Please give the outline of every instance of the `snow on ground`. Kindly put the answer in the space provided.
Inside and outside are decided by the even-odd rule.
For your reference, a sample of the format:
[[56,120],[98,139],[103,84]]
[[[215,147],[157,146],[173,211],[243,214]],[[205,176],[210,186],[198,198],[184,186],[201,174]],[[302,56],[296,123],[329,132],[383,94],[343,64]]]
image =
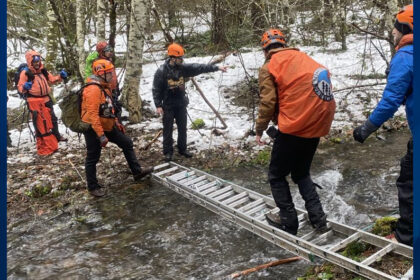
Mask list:
[[[252,117],[249,109],[233,105],[230,99],[223,96],[231,96],[230,91],[234,90],[237,84],[245,79],[245,72],[239,55],[229,55],[222,64],[230,67],[225,74],[219,71],[200,75],[195,78],[208,99],[220,113],[228,126],[226,130],[221,130],[222,125],[208,106],[201,97],[191,82],[187,83],[187,91],[190,101],[188,108],[189,115],[192,120],[203,119],[206,125],[203,129],[197,130],[188,129],[188,141],[190,149],[198,151],[222,146],[226,143],[238,147],[245,143],[254,145],[255,138],[251,136],[244,137],[252,127]],[[384,73],[386,64],[377,52],[369,53],[363,58],[365,41],[363,36],[352,36],[348,41],[348,51],[338,53],[339,45],[331,44],[328,50],[318,47],[301,47],[300,49],[331,70],[333,84],[336,91],[335,97],[337,105],[337,110],[332,129],[352,128],[355,122],[362,122],[365,118],[362,112],[373,109],[380,97],[384,86],[382,85],[361,90],[347,91],[339,91],[340,89],[362,84],[384,83],[385,79],[375,80],[355,80],[349,76],[359,74]],[[143,101],[150,102],[151,110],[155,110],[151,91],[154,74],[156,70],[164,61],[163,52],[152,56],[152,62],[143,65],[143,71],[140,86],[140,94]],[[258,70],[264,61],[263,54],[259,48],[255,48],[241,54],[243,59],[246,70],[251,76],[258,77]],[[35,153],[35,144],[30,141],[28,128],[25,128],[21,133],[16,130],[10,131],[14,147],[20,140],[20,146],[27,147]],[[156,117],[131,126],[135,128],[140,128],[149,131],[162,128],[161,120]],[[80,146],[80,142],[76,134],[70,131],[60,124],[60,131],[70,138],[68,146]],[[23,105],[15,91],[8,91],[9,99],[8,108],[15,108]],[[185,59],[185,63],[209,63],[213,57],[195,57]],[[55,86],[54,93],[56,97],[62,92],[63,85]],[[367,98],[371,94],[369,106],[364,105],[360,98]],[[224,134],[216,136],[210,132],[216,127]],[[58,118],[62,115],[57,104],[54,108]],[[8,60],[9,66],[14,65],[14,60]],[[398,114],[404,114],[404,109],[400,108]],[[173,135],[176,141],[177,135],[176,129]],[[117,46],[123,38],[119,38]],[[188,120],[188,127],[192,122]],[[67,145],[60,143],[60,147]],[[162,136],[157,140],[162,141]],[[255,149],[261,149],[257,145]],[[266,135],[263,139],[268,140]],[[127,111],[122,114],[127,115]]]

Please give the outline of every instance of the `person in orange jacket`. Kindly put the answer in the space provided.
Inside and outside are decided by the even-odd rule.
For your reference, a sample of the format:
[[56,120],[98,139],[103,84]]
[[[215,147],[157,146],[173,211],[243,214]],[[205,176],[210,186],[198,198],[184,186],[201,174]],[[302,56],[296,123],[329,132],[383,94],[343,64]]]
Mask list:
[[[61,70],[60,75],[53,75],[45,69],[39,53],[33,50],[28,50],[25,55],[27,66],[25,69],[20,72],[19,81],[17,85],[18,91],[26,100],[31,114],[36,133],[38,154],[43,155],[48,155],[56,151],[58,147],[57,142],[60,141],[68,141],[59,133],[58,124],[58,120],[54,112],[53,103],[49,95],[51,92],[50,84],[54,84],[67,79],[67,73],[65,70]],[[49,136],[52,135],[56,138],[56,140]]]
[[109,140],[114,143],[123,150],[124,155],[136,182],[153,171],[153,167],[141,168],[134,151],[132,141],[125,133],[125,128],[118,120],[115,114],[115,110],[111,92],[111,85],[115,76],[113,75],[114,67],[110,61],[103,59],[98,59],[93,64],[93,75],[87,79],[88,84],[83,91],[81,105],[81,120],[91,125],[91,127],[87,132],[83,133],[85,138],[87,151],[85,167],[88,191],[94,196],[100,197],[105,194],[104,188],[98,183],[96,175],[96,165],[100,158],[102,148],[106,146]]
[[299,226],[296,212],[286,176],[290,174],[293,181],[298,185],[300,193],[303,197],[310,221],[313,227],[321,231],[326,230],[326,217],[317,193],[315,184],[310,177],[310,167],[321,136],[328,134],[335,113],[335,102],[333,97],[329,71],[304,53],[295,48],[288,48],[283,33],[277,29],[270,29],[263,34],[261,42],[266,60],[259,72],[259,79],[260,101],[258,115],[256,122],[256,140],[259,145],[266,144],[260,140],[271,119],[278,127],[271,127],[267,130],[267,134],[274,139],[268,176],[273,197],[277,206],[280,210],[280,215],[268,213],[267,218],[269,223],[289,233],[296,235]]

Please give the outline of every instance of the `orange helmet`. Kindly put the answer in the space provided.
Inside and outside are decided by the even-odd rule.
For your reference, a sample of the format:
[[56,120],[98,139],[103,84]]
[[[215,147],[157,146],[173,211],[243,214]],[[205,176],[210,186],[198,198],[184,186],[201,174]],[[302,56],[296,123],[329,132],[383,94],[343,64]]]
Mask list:
[[173,43],[168,46],[168,56],[177,57],[182,57],[184,54],[184,50],[181,45],[174,43]]
[[409,27],[412,32],[413,30],[413,4],[412,4],[405,6],[396,16],[396,22],[398,22],[400,24],[405,25]]
[[93,74],[96,75],[102,75],[106,73],[112,72],[114,70],[114,66],[109,60],[103,59],[99,59],[95,61],[94,61],[92,65]]
[[279,43],[283,45],[286,45],[286,42],[283,33],[278,29],[269,29],[269,30],[265,32],[262,36],[261,41],[261,45],[263,49],[265,49],[270,45],[275,43]]

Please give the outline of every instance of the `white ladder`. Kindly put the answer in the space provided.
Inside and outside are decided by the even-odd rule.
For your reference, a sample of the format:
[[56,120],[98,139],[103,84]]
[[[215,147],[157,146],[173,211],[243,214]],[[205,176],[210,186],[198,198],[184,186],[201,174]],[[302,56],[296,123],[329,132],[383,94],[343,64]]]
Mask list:
[[[152,175],[153,179],[187,198],[241,226],[261,237],[283,248],[312,262],[318,262],[321,258],[370,279],[399,279],[386,273],[373,268],[372,264],[391,252],[401,255],[409,259],[413,260],[413,248],[404,244],[396,243],[382,237],[332,221],[327,220],[328,231],[320,234],[311,228],[306,211],[297,208],[299,224],[299,233],[297,237],[268,224],[265,215],[269,212],[275,213],[279,211],[272,198],[226,181],[217,177],[193,168],[188,168],[171,162],[156,166]],[[377,251],[360,263],[337,253],[353,241],[362,241],[376,247]],[[400,279],[413,279],[412,278],[412,268]]]

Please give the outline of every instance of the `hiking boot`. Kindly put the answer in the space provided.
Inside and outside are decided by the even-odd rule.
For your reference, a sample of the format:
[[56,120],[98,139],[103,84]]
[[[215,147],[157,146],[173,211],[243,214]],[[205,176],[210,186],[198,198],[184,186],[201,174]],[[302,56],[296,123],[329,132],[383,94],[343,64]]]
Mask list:
[[146,176],[153,172],[154,168],[155,167],[144,167],[146,168],[142,168],[140,173],[133,175],[134,179],[134,181],[138,182]]
[[170,153],[164,155],[164,159],[167,163],[168,162],[172,161],[172,154],[168,154]]
[[317,232],[322,233],[326,232],[328,230],[326,217],[328,216],[324,215],[323,215],[320,220],[320,221],[311,225],[314,227]]
[[180,152],[178,153],[186,158],[190,158],[194,156],[193,155],[187,151],[182,151],[184,152]]
[[89,190],[89,193],[94,196],[97,197],[101,197],[105,195],[105,193],[106,193],[104,188],[100,187],[98,188],[96,188],[92,190]]
[[286,225],[282,224],[280,215],[278,214],[274,214],[270,212],[266,214],[266,218],[268,222],[270,225],[280,229],[289,233],[293,235],[295,235],[297,234],[297,230],[293,230],[289,229]]

